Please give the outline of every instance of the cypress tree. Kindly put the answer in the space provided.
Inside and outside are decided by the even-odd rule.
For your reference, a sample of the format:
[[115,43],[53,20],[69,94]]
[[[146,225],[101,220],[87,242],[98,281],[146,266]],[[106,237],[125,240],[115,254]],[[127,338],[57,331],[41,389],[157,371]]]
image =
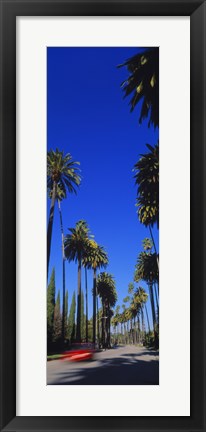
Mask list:
[[53,339],[54,327],[54,319],[55,299],[55,269],[53,268],[50,280],[47,291],[47,345],[48,351],[51,347]]
[[58,291],[54,312],[54,341],[58,346],[61,342],[62,330],[62,318],[60,308],[60,291]]
[[76,305],[75,292],[74,292],[72,297],[72,301],[69,314],[68,323],[68,337],[71,342],[73,342],[75,339],[75,317]]

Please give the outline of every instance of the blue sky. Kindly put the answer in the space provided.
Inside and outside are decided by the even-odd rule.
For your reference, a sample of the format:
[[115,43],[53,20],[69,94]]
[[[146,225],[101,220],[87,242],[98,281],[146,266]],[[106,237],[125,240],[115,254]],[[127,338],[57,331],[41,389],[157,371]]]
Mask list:
[[[78,220],[85,219],[99,244],[105,247],[109,257],[109,264],[107,271],[114,274],[118,296],[118,303],[121,307],[123,298],[127,295],[128,285],[133,279],[134,269],[138,253],[142,250],[142,241],[145,237],[149,237],[149,231],[138,221],[135,204],[136,192],[132,169],[142,153],[146,151],[146,143],[154,145],[158,139],[158,129],[148,128],[146,121],[139,125],[138,121],[140,106],[136,107],[133,113],[130,113],[129,98],[123,99],[123,92],[119,85],[128,75],[126,68],[119,68],[115,67],[138,52],[141,48],[47,48],[47,150],[58,148],[66,153],[71,153],[73,159],[80,162],[82,182],[77,195],[70,195],[62,204],[63,221],[65,234],[69,233],[68,228],[73,227]],[[49,273],[54,265],[56,273],[56,289],[62,291],[62,266],[60,225],[57,205],[55,210]],[[77,266],[73,263],[66,263],[66,288],[69,293],[69,306],[73,292],[77,287]],[[89,271],[89,317],[92,313],[92,275]],[[158,231],[154,228],[154,237],[158,245]],[[82,287],[84,291],[84,277],[82,277]],[[48,199],[48,212],[51,205]],[[147,289],[146,285],[140,284]]]

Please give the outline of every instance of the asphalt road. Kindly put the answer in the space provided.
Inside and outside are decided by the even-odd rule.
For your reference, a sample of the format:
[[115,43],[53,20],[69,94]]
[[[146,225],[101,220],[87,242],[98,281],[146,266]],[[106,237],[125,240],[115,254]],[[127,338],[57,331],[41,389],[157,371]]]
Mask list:
[[56,360],[47,362],[47,384],[54,385],[159,385],[159,357],[158,353],[141,347],[125,346],[96,353],[94,360],[85,362],[70,362],[67,360]]

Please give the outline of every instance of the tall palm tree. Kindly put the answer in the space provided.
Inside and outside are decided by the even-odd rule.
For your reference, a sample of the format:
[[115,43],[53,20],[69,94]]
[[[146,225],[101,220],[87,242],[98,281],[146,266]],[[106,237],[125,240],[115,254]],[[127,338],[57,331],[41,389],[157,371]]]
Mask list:
[[104,346],[110,347],[110,329],[111,313],[111,309],[115,304],[117,300],[117,296],[114,278],[111,274],[104,272],[103,272],[98,275],[97,282],[97,291],[102,301],[103,314],[102,321],[102,333],[103,339],[102,341]]
[[123,310],[122,314],[122,318],[124,331],[124,342],[125,344],[127,343],[127,339],[126,324],[126,318],[125,313],[126,307],[124,303],[122,306],[122,312]]
[[159,126],[159,48],[154,48],[146,49],[145,51],[138,54],[129,59],[118,67],[126,66],[130,74],[128,78],[121,84],[125,94],[125,97],[131,94],[132,98],[130,102],[132,112],[136,105],[142,100],[142,105],[139,120],[140,124],[145,118],[149,117],[148,127],[151,123],[155,127]]
[[108,258],[107,254],[102,246],[98,245],[96,241],[92,239],[91,239],[87,242],[87,246],[83,259],[83,265],[93,269],[93,342],[95,345],[96,339],[96,295],[97,297],[96,282],[97,275],[96,273],[98,268],[104,268],[107,266],[108,262]]
[[87,224],[85,220],[81,220],[76,223],[75,228],[69,228],[70,233],[65,236],[64,243],[65,256],[68,261],[74,261],[78,263],[78,275],[77,296],[77,329],[76,336],[79,343],[81,340],[81,271],[82,261],[87,248],[89,240],[88,235],[89,229]]
[[[156,255],[157,255],[157,249],[155,244],[154,237],[152,231],[152,227],[156,224],[159,228],[159,144],[153,147],[147,143],[147,148],[150,149],[148,153],[143,154],[134,167],[135,175],[135,184],[138,185],[137,194],[137,201],[136,205],[138,209],[138,216],[141,223],[148,227],[151,235],[152,241]],[[159,262],[157,259],[158,269],[159,267]]]
[[87,281],[88,283],[87,276],[87,268],[85,265],[85,295],[86,311],[86,342],[88,342],[88,285]]
[[[128,324],[127,323],[128,331],[128,335],[129,343],[133,343],[133,322],[132,324],[133,313],[130,307],[130,306],[126,308],[125,312],[125,316]],[[130,324],[130,329],[129,326],[129,322]]]
[[65,198],[65,194],[63,190],[61,189],[59,185],[57,187],[57,197],[58,205],[60,220],[61,237],[62,243],[62,266],[63,274],[62,272],[63,278],[63,293],[62,312],[62,342],[64,345],[65,333],[65,261],[64,242],[64,238],[63,221],[61,207],[61,200]]
[[116,339],[119,343],[119,332],[120,316],[120,307],[118,304],[115,309],[115,317],[114,315],[115,320],[114,321],[116,333]]
[[134,167],[134,172],[135,184],[138,186],[137,191],[137,199],[138,215],[140,222],[144,224],[146,227],[149,226],[153,227],[155,223],[159,226],[159,144],[155,145],[154,147],[148,144],[147,143],[147,147],[150,151],[142,155]]
[[57,188],[59,187],[63,192],[65,197],[67,196],[67,192],[72,193],[76,193],[76,187],[79,186],[81,180],[79,166],[79,162],[73,161],[70,153],[64,155],[64,151],[60,151],[57,147],[56,151],[52,150],[48,151],[47,156],[47,186],[48,190],[51,194],[51,202],[49,218],[47,234],[47,277],[48,275],[49,265],[51,246],[52,230],[53,226],[54,214],[55,203],[57,198]]
[[157,258],[156,253],[152,253],[140,252],[138,256],[137,261],[135,268],[134,280],[138,283],[141,279],[148,283],[152,281],[154,283],[159,281],[159,273],[157,263]]
[[[142,331],[144,332],[145,327],[144,316],[144,304],[146,308],[146,303],[148,299],[148,295],[145,290],[141,287],[140,287],[138,288],[137,288],[134,294],[134,303],[136,303],[139,305],[140,309],[142,324]],[[150,329],[149,322],[148,320],[148,329]]]
[[[114,340],[116,344],[117,336],[117,331],[118,319],[117,315],[114,314],[111,320],[111,323],[113,327],[114,333]],[[103,340],[103,334],[102,336],[102,342]],[[103,326],[103,321],[102,323],[102,328]]]
[[153,287],[153,283],[158,282],[159,278],[159,273],[157,265],[157,257],[155,253],[151,254],[153,253],[140,252],[138,256],[137,263],[135,269],[134,280],[137,282],[141,281],[139,280],[144,280],[148,284],[150,296],[151,307],[152,311],[153,325],[155,337],[155,342],[157,346],[158,343],[158,338],[156,330],[157,327],[156,316],[154,298]]
[[[132,301],[129,308],[131,323],[132,335],[132,339],[134,345],[136,342],[136,317],[138,317],[139,311],[139,305],[136,301],[135,303],[132,299]],[[139,335],[140,330],[138,325],[138,339],[140,339],[140,335],[140,333]],[[132,323],[132,319],[133,321],[133,326]]]
[[149,317],[146,304],[145,305],[144,304],[145,308],[147,320],[148,329],[149,333],[151,332],[150,327]]
[[98,294],[96,297],[96,310],[97,326],[97,337],[99,346],[100,348],[100,328],[99,313],[99,309],[98,298]]
[[86,342],[88,342],[88,326],[89,322],[88,317],[88,284],[87,271],[90,267],[88,266],[89,254],[89,248],[87,247],[85,251],[84,256],[82,262],[83,265],[85,269],[85,294],[86,312]]
[[[62,290],[63,295],[63,299],[62,316],[62,341],[64,344],[65,328],[65,262],[64,243],[64,238],[63,221],[61,207],[61,201],[66,198],[65,197],[65,193],[62,188],[60,184],[58,184],[57,187],[57,194],[56,198],[57,198],[59,212],[60,222],[61,235],[62,251],[62,267],[63,273],[62,271],[63,278],[63,282],[62,287],[63,285],[63,292]],[[52,198],[52,190],[48,190],[49,196],[49,198]]]
[[130,303],[131,299],[129,295],[127,295],[124,299],[123,297],[123,302],[125,306],[125,310],[124,314],[125,316],[126,326],[127,330],[128,344],[129,342],[130,337],[129,334],[129,327],[128,312],[129,306],[127,306],[125,305],[129,305],[127,304]]

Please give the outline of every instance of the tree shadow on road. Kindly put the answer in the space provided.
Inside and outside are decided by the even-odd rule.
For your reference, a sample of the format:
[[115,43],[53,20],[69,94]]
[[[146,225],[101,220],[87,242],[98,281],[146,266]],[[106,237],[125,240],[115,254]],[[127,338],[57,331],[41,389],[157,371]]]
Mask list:
[[128,353],[124,354],[123,352],[122,356],[129,357],[133,357],[148,356],[148,355],[150,356],[157,357],[159,356],[159,352],[158,351],[154,351],[146,350],[148,351],[143,350],[145,351],[140,352],[142,351],[138,351],[135,353]]
[[46,384],[59,385],[159,385],[159,361],[155,359],[146,360],[135,359],[130,354],[130,358],[125,355],[126,358],[120,357],[102,360],[98,360],[98,366],[94,366],[88,367],[88,364],[81,367],[66,363],[64,364],[65,370],[58,372],[55,378]]

